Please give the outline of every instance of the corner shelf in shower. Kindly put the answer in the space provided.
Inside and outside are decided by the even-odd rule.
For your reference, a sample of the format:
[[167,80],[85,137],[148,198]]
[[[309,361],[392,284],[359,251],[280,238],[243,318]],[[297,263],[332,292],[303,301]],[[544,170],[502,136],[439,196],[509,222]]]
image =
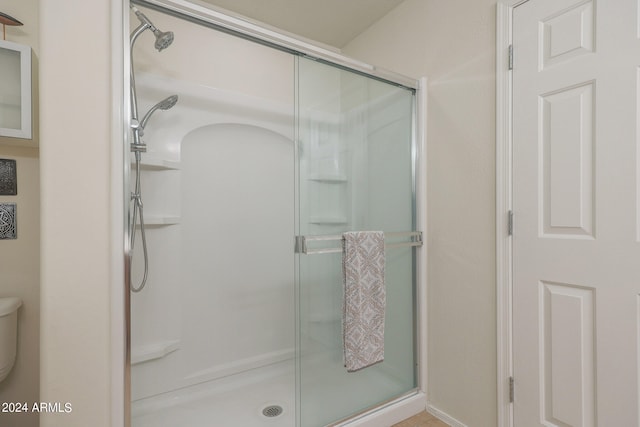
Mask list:
[[338,184],[341,183],[345,183],[348,181],[346,176],[342,175],[311,175],[307,177],[307,180],[311,181],[327,183],[334,183]]
[[180,340],[173,340],[171,341],[164,341],[152,344],[136,347],[133,348],[131,354],[131,364],[133,365],[141,363],[166,357],[169,354],[179,349],[180,347]]
[[143,158],[140,164],[142,170],[156,170],[158,171],[163,170],[180,170],[180,162],[150,157],[146,159],[143,154]]
[[328,217],[318,216],[316,217],[310,217],[308,222],[311,224],[322,225],[341,225],[348,224],[347,217]]
[[168,216],[150,215],[145,217],[145,226],[164,226],[175,225],[180,224],[180,216]]

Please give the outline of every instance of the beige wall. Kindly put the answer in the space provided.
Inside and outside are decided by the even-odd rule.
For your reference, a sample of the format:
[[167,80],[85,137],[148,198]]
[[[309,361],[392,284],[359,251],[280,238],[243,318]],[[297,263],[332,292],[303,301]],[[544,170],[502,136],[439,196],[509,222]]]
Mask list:
[[496,0],[407,0],[346,46],[343,51],[351,56],[412,77],[428,76],[428,146],[427,150],[428,200],[428,229],[426,235],[428,259],[428,375],[428,399],[431,406],[471,427],[492,427],[496,426],[496,314],[495,291],[495,20]]
[[49,413],[41,415],[41,427],[104,427],[112,425],[111,399],[110,288],[114,269],[111,256],[111,177],[110,173],[112,92],[119,93],[118,87],[111,88],[111,8],[118,4],[109,0],[40,0],[40,94],[41,212],[41,347],[41,401],[71,403],[72,413]]
[[[19,311],[19,327],[17,357],[16,363],[10,374],[0,385],[0,402],[36,402],[39,398],[39,341],[40,267],[39,244],[40,240],[39,175],[39,153],[37,147],[37,117],[34,117],[34,140],[0,137],[0,158],[16,160],[17,172],[18,192],[17,196],[0,196],[0,203],[17,203],[17,240],[0,240],[0,297],[15,296],[22,299],[23,305]],[[33,50],[32,63],[34,82],[32,86],[34,110],[37,110],[38,40],[39,29],[37,0],[0,0],[0,10],[20,20],[24,25],[20,27],[6,27],[6,40],[31,46]],[[21,414],[4,413],[0,415],[1,424],[16,427],[34,427],[38,425],[38,413]]]
[[[18,313],[18,343],[16,363],[8,377],[0,383],[0,402],[36,402],[39,398],[39,335],[40,325],[39,304],[40,296],[39,275],[40,271],[39,262],[40,215],[39,200],[39,162],[37,149],[2,145],[0,141],[0,159],[16,159],[18,196],[0,196],[0,203],[16,203],[17,215],[17,240],[0,240],[0,297],[15,296],[22,299],[23,304]],[[38,413],[21,414],[3,413],[0,417],[0,424],[15,427],[35,427],[38,423]]]

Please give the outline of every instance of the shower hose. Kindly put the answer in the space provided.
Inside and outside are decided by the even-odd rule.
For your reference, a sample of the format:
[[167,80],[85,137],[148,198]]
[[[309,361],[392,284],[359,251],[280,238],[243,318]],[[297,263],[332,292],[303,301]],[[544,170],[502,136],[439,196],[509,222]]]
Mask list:
[[[133,211],[131,224],[130,241],[130,247],[131,253],[133,254],[135,243],[137,218],[139,215],[139,225],[142,242],[143,255],[144,261],[144,270],[143,277],[139,285],[135,286],[130,280],[130,288],[132,292],[136,293],[141,291],[146,285],[148,274],[148,258],[147,245],[145,231],[143,205],[141,193],[140,174],[140,156],[137,154],[135,164],[135,188],[131,195],[131,200],[133,203]],[[133,263],[133,256],[132,254],[130,269]]]

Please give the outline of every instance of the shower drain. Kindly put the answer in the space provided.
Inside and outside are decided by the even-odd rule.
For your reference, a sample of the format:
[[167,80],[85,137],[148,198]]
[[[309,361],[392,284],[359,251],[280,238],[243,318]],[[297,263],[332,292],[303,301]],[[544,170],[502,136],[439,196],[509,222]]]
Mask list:
[[282,414],[283,413],[283,409],[281,406],[277,405],[266,406],[262,411],[262,414],[266,417],[276,417]]

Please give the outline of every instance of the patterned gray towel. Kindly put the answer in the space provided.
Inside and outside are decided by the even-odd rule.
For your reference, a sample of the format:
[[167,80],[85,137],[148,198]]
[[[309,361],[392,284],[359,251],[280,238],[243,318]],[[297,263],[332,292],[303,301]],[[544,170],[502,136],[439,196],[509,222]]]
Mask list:
[[344,288],[343,311],[343,332],[344,362],[348,372],[354,372],[384,360],[384,330],[386,295],[384,279],[385,269],[384,234],[379,231],[362,231],[343,233],[343,280]]

